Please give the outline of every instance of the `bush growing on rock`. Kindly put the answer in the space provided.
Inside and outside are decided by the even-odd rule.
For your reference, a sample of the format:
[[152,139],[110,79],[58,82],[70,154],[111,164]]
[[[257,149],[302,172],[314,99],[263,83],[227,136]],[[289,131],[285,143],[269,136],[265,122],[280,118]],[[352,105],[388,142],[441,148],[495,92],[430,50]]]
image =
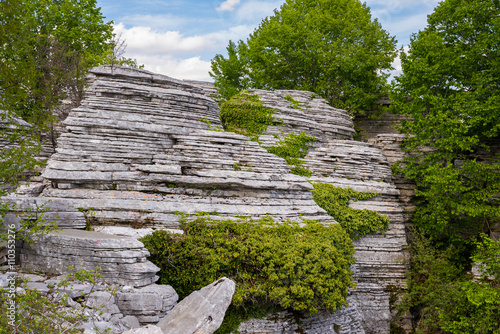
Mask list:
[[357,239],[365,235],[379,231],[385,231],[390,223],[388,218],[380,215],[374,211],[365,209],[361,210],[350,208],[349,205],[350,201],[366,200],[377,196],[373,193],[365,193],[356,191],[350,188],[342,188],[336,187],[330,184],[322,183],[314,183],[313,198],[318,205],[327,211],[327,213],[335,219],[353,239]]
[[257,221],[242,218],[237,221],[231,220],[213,220],[205,216],[198,216],[192,221],[182,218],[183,235],[175,234],[165,231],[157,231],[141,239],[151,253],[150,260],[161,268],[160,275],[162,284],[172,285],[182,298],[192,292],[224,276],[231,278],[236,282],[236,291],[233,297],[233,305],[246,307],[260,303],[286,309],[316,313],[321,307],[334,311],[344,305],[349,287],[353,287],[351,265],[355,261],[352,241],[340,226],[336,224],[325,226],[315,221],[305,221],[301,224],[291,222],[277,223],[270,217],[266,216]]

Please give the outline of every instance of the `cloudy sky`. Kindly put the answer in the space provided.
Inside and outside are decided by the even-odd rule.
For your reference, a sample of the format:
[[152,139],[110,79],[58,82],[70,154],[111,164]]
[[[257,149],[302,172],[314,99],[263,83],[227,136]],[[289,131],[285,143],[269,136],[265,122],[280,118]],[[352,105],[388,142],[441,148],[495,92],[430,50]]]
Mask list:
[[[146,69],[181,79],[191,79],[211,81],[208,73],[210,69],[210,60],[218,53],[226,55],[225,49],[229,41],[245,40],[264,18],[273,14],[273,10],[280,7],[285,1],[281,0],[155,0],[96,0],[106,20],[114,20],[116,34],[121,34],[127,45],[125,56],[137,59],[140,64],[144,64]],[[371,8],[372,15],[378,19],[382,26],[386,30],[398,40],[398,47],[407,45],[411,34],[425,28],[427,15],[433,11],[439,0],[366,0],[367,5]],[[396,61],[395,67],[399,66]]]

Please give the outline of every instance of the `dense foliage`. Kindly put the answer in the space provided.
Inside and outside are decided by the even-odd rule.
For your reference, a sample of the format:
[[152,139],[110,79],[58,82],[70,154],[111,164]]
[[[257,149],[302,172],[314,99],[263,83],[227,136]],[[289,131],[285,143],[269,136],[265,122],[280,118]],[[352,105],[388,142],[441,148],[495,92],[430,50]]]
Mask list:
[[182,236],[165,231],[156,231],[141,240],[151,253],[150,260],[161,268],[160,275],[162,284],[171,284],[182,298],[193,291],[201,288],[224,276],[233,279],[236,283],[236,291],[233,297],[233,306],[245,307],[260,303],[286,309],[316,313],[320,307],[333,311],[344,305],[348,289],[353,286],[350,266],[355,260],[353,256],[354,251],[352,241],[339,225],[326,226],[314,221],[304,221],[304,226],[291,222],[277,223],[270,217],[263,217],[256,222],[250,219],[230,220],[214,220],[202,215],[189,222],[186,217],[182,218]]
[[383,29],[376,19],[372,20],[369,8],[358,0],[287,0],[274,15],[264,19],[259,26],[246,41],[230,42],[228,49],[228,59],[218,54],[212,61],[212,76],[223,100],[227,100],[236,93],[245,88],[280,89],[292,89],[312,91],[327,99],[333,106],[347,109],[353,113],[368,109],[384,94],[387,75],[382,72],[391,68],[391,63],[395,55],[395,40]]
[[414,333],[451,333],[455,334],[470,333],[484,334],[491,333],[498,333],[500,329],[500,274],[499,267],[500,241],[495,242],[484,235],[480,241],[476,243],[477,249],[472,259],[482,264],[483,272],[479,280],[471,280],[470,273],[466,271],[471,267],[465,263],[460,263],[455,259],[460,258],[459,250],[452,245],[445,248],[436,248],[431,241],[421,233],[417,233],[410,248],[412,269],[408,273],[408,292],[403,301],[399,306],[401,312],[412,311],[415,317],[414,322]]
[[407,158],[401,171],[419,186],[416,193],[419,200],[415,215],[415,223],[435,239],[474,236],[480,231],[487,231],[489,225],[497,222],[500,215],[498,194],[500,190],[500,164],[492,164],[493,160],[488,161],[476,158],[481,151],[488,155],[490,139],[498,138],[500,129],[500,60],[498,50],[500,43],[500,5],[498,1],[482,0],[467,1],[457,0],[442,1],[428,20],[428,27],[413,37],[408,55],[402,55],[403,74],[396,79],[393,97],[395,110],[411,116],[412,120],[403,122],[400,131],[408,136],[404,147],[412,156]]
[[0,19],[0,43],[10,47],[0,49],[0,86],[3,97],[0,103],[0,108],[21,117],[32,124],[50,124],[53,109],[63,98],[68,96],[78,104],[82,96],[87,70],[100,64],[113,47],[111,40],[113,36],[111,22],[105,23],[95,0],[6,0],[1,2]]
[[378,232],[383,232],[387,229],[389,222],[388,218],[380,215],[374,211],[365,209],[361,210],[350,208],[349,205],[351,201],[368,200],[378,195],[374,193],[365,193],[356,191],[350,188],[342,188],[336,187],[330,184],[322,183],[313,183],[313,198],[318,205],[322,208],[339,223],[342,227],[353,239],[357,239],[367,234]]
[[489,268],[497,268],[500,251],[498,244],[484,235],[477,241],[481,232],[490,233],[492,225],[500,223],[499,197],[500,187],[500,166],[498,159],[491,152],[494,142],[498,143],[500,127],[500,59],[498,49],[500,42],[500,2],[488,0],[445,0],[440,3],[428,20],[428,27],[412,37],[409,53],[402,55],[403,74],[395,80],[393,96],[393,109],[409,116],[413,120],[403,122],[399,130],[407,136],[404,145],[409,155],[397,169],[407,178],[413,180],[417,186],[416,195],[416,207],[413,218],[417,237],[412,250],[412,268],[410,272],[409,293],[404,305],[413,312],[415,319],[415,331],[421,333],[498,333],[500,314],[498,271],[490,271],[489,279],[474,281],[468,273],[474,261],[483,263]]

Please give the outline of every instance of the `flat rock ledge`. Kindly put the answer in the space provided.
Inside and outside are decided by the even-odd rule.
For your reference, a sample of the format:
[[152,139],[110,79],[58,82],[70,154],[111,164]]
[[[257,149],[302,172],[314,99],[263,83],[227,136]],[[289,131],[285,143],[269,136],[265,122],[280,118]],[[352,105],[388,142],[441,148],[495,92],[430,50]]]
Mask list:
[[89,231],[66,229],[38,237],[31,245],[27,244],[21,257],[22,269],[30,271],[37,271],[43,268],[46,274],[68,274],[68,267],[72,266],[76,269],[88,269],[93,270],[100,266],[101,281],[105,282],[136,287],[141,287],[154,283],[158,278],[155,274],[159,271],[158,267],[146,259],[149,253],[142,243],[136,239]]

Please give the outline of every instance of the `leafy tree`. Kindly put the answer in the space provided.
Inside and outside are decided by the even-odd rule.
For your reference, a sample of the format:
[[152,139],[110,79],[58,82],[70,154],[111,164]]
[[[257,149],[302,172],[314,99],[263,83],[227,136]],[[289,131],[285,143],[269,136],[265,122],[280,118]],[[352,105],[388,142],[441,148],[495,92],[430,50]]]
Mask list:
[[[500,163],[491,153],[493,143],[499,139],[500,117],[500,4],[499,0],[444,0],[428,18],[428,26],[422,31],[412,36],[409,54],[402,54],[403,74],[393,83],[393,109],[411,117],[409,121],[402,122],[400,131],[407,135],[403,148],[410,154],[397,169],[416,183],[416,208],[412,218],[418,233],[412,247],[412,267],[409,273],[408,294],[402,305],[413,312],[416,333],[498,333],[500,306],[498,299],[500,295],[498,271],[499,245],[486,237],[477,244],[480,231],[489,232],[491,226],[499,222]],[[488,279],[473,280],[468,273],[473,261],[483,263]]]
[[465,238],[476,236],[479,231],[485,231],[498,220],[499,215],[500,167],[494,160],[481,158],[488,154],[492,139],[498,138],[500,127],[500,56],[498,48],[500,44],[500,2],[488,0],[446,0],[441,3],[429,17],[426,29],[412,36],[409,54],[402,54],[403,74],[395,80],[393,97],[393,109],[413,118],[401,124],[400,132],[408,135],[404,145],[411,157],[406,159],[400,170],[419,187],[416,192],[418,200],[414,220],[417,225],[436,241],[457,239],[459,243]]
[[0,50],[1,68],[0,81],[3,97],[0,108],[14,113],[34,125],[50,123],[51,109],[68,95],[76,106],[82,97],[86,73],[92,67],[99,65],[112,47],[112,29],[111,22],[105,23],[95,0],[6,0],[1,2],[1,12],[0,16],[1,28],[0,40],[5,47]]
[[228,58],[218,55],[213,59],[211,76],[215,79],[215,84],[220,90],[223,100],[227,100],[236,92],[244,88],[281,89],[293,89],[313,91],[324,97],[334,106],[348,109],[353,113],[369,108],[384,92],[387,74],[383,74],[383,70],[388,70],[395,55],[395,39],[382,29],[376,19],[372,20],[369,8],[358,0],[288,0],[273,16],[265,18],[246,42],[240,41],[237,45],[231,41],[228,47]]
[[483,235],[480,241],[476,243],[477,249],[472,259],[482,264],[482,277],[473,281],[464,269],[464,264],[457,264],[457,248],[453,246],[436,248],[431,241],[421,233],[416,232],[410,249],[412,270],[408,272],[408,292],[398,306],[399,310],[403,313],[412,310],[414,315],[414,328],[412,333],[450,333],[454,334],[471,333],[479,334],[498,333],[500,326],[500,284],[499,260],[500,241],[495,241]]

